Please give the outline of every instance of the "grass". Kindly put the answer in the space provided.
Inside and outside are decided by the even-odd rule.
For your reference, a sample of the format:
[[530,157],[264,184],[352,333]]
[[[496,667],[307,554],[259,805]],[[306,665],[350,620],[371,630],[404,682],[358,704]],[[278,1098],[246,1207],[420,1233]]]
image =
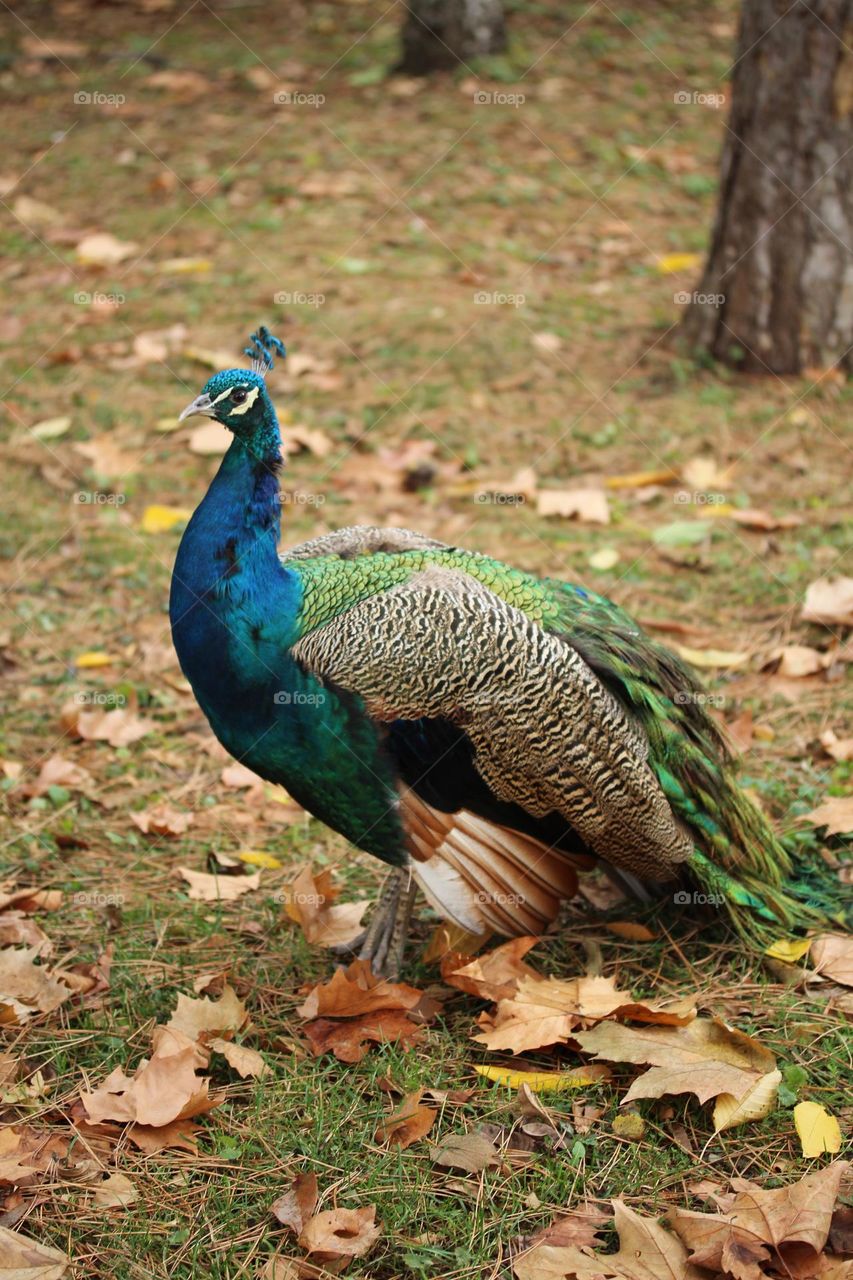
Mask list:
[[[760,658],[781,642],[825,643],[796,618],[806,584],[849,567],[849,506],[839,492],[850,391],[828,380],[741,379],[693,364],[674,343],[675,292],[692,289],[696,270],[666,277],[655,266],[662,254],[703,251],[712,220],[723,113],[672,102],[677,88],[716,92],[729,64],[735,9],[664,6],[633,11],[539,4],[514,11],[510,58],[483,69],[484,85],[526,94],[521,107],[476,106],[467,72],[411,91],[370,75],[394,59],[397,15],[374,3],[317,5],[273,18],[260,6],[140,14],[117,8],[65,67],[24,52],[25,22],[44,40],[72,37],[34,3],[4,17],[8,43],[5,172],[24,176],[5,204],[23,194],[56,210],[58,222],[4,212],[0,232],[14,308],[6,318],[4,618],[0,628],[9,700],[0,753],[33,774],[54,750],[92,773],[90,796],[61,787],[29,801],[7,780],[3,874],[65,889],[64,906],[43,920],[64,963],[94,959],[109,941],[116,954],[106,997],[6,1031],[9,1049],[46,1074],[45,1096],[9,1115],[63,1133],[81,1083],[139,1060],[152,1029],[199,974],[227,969],[248,1006],[273,1075],[251,1086],[218,1068],[228,1101],[208,1121],[199,1157],[96,1148],[93,1158],[130,1175],[141,1196],[125,1213],[95,1211],[85,1185],[61,1174],[28,1199],[21,1228],[70,1251],[80,1277],[254,1277],[287,1241],[268,1208],[299,1168],[317,1172],[325,1207],[376,1204],[384,1237],[350,1276],[502,1276],[512,1243],[579,1198],[621,1195],[647,1212],[690,1200],[689,1183],[736,1173],[770,1183],[803,1174],[788,1106],[759,1124],[714,1137],[706,1110],[682,1098],[639,1105],[649,1128],[640,1144],[613,1135],[621,1090],[611,1083],[584,1091],[605,1113],[589,1134],[569,1136],[566,1150],[507,1151],[503,1167],[466,1179],[432,1167],[426,1144],[390,1154],[372,1140],[390,1078],[402,1089],[467,1087],[482,1053],[468,1038],[477,1003],[456,994],[417,1049],[377,1048],[355,1068],[307,1055],[294,1012],[300,987],[327,974],[330,961],[284,922],[276,896],[302,862],[339,865],[348,893],[374,892],[381,871],[317,824],[282,826],[269,799],[253,808],[221,785],[205,726],[170,658],[165,604],[179,530],[147,536],[138,527],[146,504],[195,505],[217,463],[188,452],[189,431],[161,431],[208,376],[186,346],[237,352],[250,328],[267,320],[319,367],[273,384],[290,419],[327,434],[332,452],[291,458],[283,484],[325,500],[287,504],[286,540],[345,523],[402,523],[610,593],[646,621],[690,627],[676,641],[751,653],[746,672],[713,680],[728,718],[748,706],[767,731],[743,764],[746,779],[784,830],[823,797],[849,788],[851,765],[827,760],[816,740],[829,725],[841,734],[847,683],[811,678],[792,688],[760,671]],[[661,942],[633,945],[606,933],[595,913],[576,911],[539,963],[556,974],[578,973],[591,952],[635,991],[699,991],[703,1005],[752,1033],[809,1078],[802,1091],[837,1112],[847,1106],[850,1035],[822,1005],[780,985],[727,934],[663,912]],[[800,527],[764,535],[718,520],[701,546],[664,552],[650,537],[662,524],[707,516],[702,493],[677,506],[672,489],[612,491],[608,528],[542,520],[532,507],[475,502],[475,492],[533,462],[545,485],[680,465],[702,453],[734,466],[728,501],[803,516]],[[287,864],[237,905],[190,903],[172,871],[242,847],[267,848]],[[127,749],[70,740],[60,725],[61,706],[79,689],[134,696],[158,729]],[[435,1133],[513,1123],[505,1090],[481,1086],[467,1103],[443,1108]],[[115,268],[82,268],[71,247],[82,230],[107,230],[140,250]],[[188,834],[174,841],[144,838],[128,815],[162,799],[196,815]],[[436,447],[418,486],[383,485],[391,455],[421,439]],[[134,336],[181,323],[192,332],[164,361],[132,359]],[[101,472],[73,447],[104,436],[126,459]],[[318,108],[275,106],[274,81],[326,96]],[[65,435],[39,443],[28,428],[62,414],[72,418]],[[112,668],[78,672],[75,657],[92,648],[119,656]],[[160,70],[200,72],[208,88],[151,83]],[[210,271],[175,275],[162,268],[172,258],[209,258]],[[125,95],[121,108],[73,103],[74,93]],[[114,310],[74,302],[75,293],[120,295]],[[620,555],[612,570],[593,570],[589,557],[608,546]],[[323,295],[321,305],[275,303],[279,293]],[[74,502],[78,492],[121,495],[122,502]],[[480,292],[525,298],[521,304],[474,302]],[[413,961],[411,979],[434,983],[437,974]],[[96,894],[120,895],[119,911],[99,907]],[[545,332],[562,340],[550,353],[532,340]],[[573,1098],[550,1103],[571,1123]],[[417,935],[424,942],[432,924],[423,908]],[[672,1139],[681,1124],[694,1154]]]

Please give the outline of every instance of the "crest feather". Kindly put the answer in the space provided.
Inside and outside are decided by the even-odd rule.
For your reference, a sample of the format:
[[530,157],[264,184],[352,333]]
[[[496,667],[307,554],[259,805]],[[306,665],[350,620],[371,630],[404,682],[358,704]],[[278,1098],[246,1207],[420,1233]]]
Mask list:
[[274,365],[273,353],[285,359],[286,354],[285,345],[276,337],[272,335],[266,326],[260,326],[258,330],[251,335],[248,346],[244,348],[244,354],[249,357],[252,371],[264,378]]

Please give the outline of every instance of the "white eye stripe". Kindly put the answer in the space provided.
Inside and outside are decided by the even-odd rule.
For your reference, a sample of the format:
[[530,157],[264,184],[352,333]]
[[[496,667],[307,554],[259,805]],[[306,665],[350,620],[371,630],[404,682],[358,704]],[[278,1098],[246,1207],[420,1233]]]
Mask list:
[[217,404],[231,394],[233,388],[229,387],[219,395],[211,402],[213,405]]
[[255,386],[248,393],[244,402],[239,405],[234,407],[231,411],[232,416],[245,414],[252,406],[258,397],[260,391],[259,387]]

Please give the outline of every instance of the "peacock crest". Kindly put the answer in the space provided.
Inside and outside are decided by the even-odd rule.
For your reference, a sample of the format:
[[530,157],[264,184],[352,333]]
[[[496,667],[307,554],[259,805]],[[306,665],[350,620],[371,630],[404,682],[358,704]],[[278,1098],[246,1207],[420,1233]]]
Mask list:
[[274,354],[283,359],[286,357],[286,350],[282,341],[270,333],[266,326],[260,326],[258,330],[251,334],[248,345],[244,348],[244,354],[249,357],[251,370],[263,378],[274,368]]

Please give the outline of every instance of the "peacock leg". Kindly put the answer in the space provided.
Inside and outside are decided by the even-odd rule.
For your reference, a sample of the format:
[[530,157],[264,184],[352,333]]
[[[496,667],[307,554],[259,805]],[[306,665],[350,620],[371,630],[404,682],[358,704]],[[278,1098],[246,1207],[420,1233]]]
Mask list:
[[396,979],[400,971],[414,898],[415,886],[407,869],[397,868],[390,873],[384,883],[375,907],[374,912],[359,954],[361,959],[369,961],[375,974]]

